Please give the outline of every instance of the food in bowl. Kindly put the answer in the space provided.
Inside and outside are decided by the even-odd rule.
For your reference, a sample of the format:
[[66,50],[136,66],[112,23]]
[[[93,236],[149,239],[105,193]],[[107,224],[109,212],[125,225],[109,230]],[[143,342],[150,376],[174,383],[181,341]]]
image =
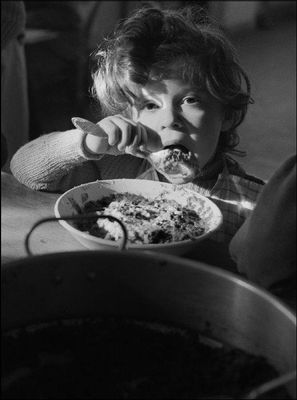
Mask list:
[[[185,253],[194,249],[197,243],[207,238],[211,235],[219,228],[222,223],[222,214],[216,204],[206,197],[182,185],[177,185],[163,182],[140,179],[116,179],[112,180],[100,180],[80,185],[73,188],[62,194],[57,200],[55,204],[55,216],[59,218],[80,216],[85,209],[86,203],[91,202],[97,203],[101,199],[112,195],[123,194],[127,194],[135,196],[142,196],[148,201],[154,201],[157,199],[163,199],[165,203],[171,204],[172,201],[176,202],[181,209],[187,209],[196,213],[200,219],[196,221],[200,228],[204,228],[204,232],[199,229],[196,236],[191,238],[178,241],[168,241],[161,242],[159,237],[159,243],[151,243],[145,244],[144,242],[134,243],[128,242],[126,248],[131,249],[151,250],[161,252],[180,255]],[[119,248],[119,241],[104,239],[103,238],[89,233],[88,229],[79,229],[76,221],[62,220],[58,221],[73,237],[86,247],[90,249],[111,249]],[[93,221],[94,225],[99,218],[94,217]]]
[[150,161],[158,171],[167,176],[170,181],[174,183],[185,183],[191,181],[198,175],[200,168],[197,160],[194,156],[194,154],[183,146],[173,145],[175,146],[168,146],[162,150],[150,154],[149,159]]
[[[59,399],[116,398],[120,399],[145,398],[174,398],[178,399],[193,398],[207,399],[212,398],[240,398],[255,387],[278,376],[276,370],[262,357],[249,354],[241,350],[199,335],[198,331],[157,321],[147,321],[111,316],[86,318],[55,321],[15,330],[4,334],[2,340],[2,393],[5,398],[44,398]],[[269,398],[290,398],[284,388],[278,388]]]
[[[95,201],[90,201],[86,202],[82,209],[82,213],[97,212],[104,215],[110,215],[117,218],[124,223],[128,232],[128,241],[133,244],[156,244],[172,242],[177,242],[189,239],[194,239],[205,232],[205,224],[197,212],[182,206],[174,200],[167,200],[160,196],[154,199],[148,199],[143,196],[127,193],[116,193]],[[105,219],[98,219],[96,220],[87,220],[77,222],[78,228],[100,238],[111,240],[119,240],[123,235],[123,231],[118,223]]]

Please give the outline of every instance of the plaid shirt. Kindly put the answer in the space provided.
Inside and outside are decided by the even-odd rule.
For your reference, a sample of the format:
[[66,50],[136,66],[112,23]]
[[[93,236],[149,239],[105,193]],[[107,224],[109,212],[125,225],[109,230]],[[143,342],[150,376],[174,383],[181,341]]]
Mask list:
[[[215,182],[207,188],[203,187],[198,183],[192,182],[183,185],[188,188],[197,192],[211,199],[219,208],[223,215],[223,223],[219,229],[213,234],[212,239],[219,242],[225,242],[229,243],[236,232],[254,208],[259,194],[263,187],[264,183],[262,180],[246,174],[236,161],[226,155],[223,159],[224,166],[222,171],[218,176]],[[136,178],[139,179],[160,180],[159,176],[154,168],[151,168]]]

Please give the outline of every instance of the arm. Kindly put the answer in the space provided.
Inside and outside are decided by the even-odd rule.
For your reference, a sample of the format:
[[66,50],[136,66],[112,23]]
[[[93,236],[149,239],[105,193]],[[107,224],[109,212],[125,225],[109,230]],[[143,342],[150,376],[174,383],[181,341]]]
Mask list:
[[[34,190],[59,191],[64,191],[74,186],[97,179],[134,178],[143,171],[146,163],[144,159],[147,155],[146,144],[152,150],[160,145],[160,138],[154,132],[150,132],[149,144],[145,127],[119,115],[106,118],[98,122],[99,131],[91,132],[75,129],[62,132],[55,132],[44,135],[30,142],[17,151],[12,160],[10,167],[13,174],[20,182]],[[98,126],[91,123],[91,126]],[[97,161],[92,163],[87,161]]]
[[12,174],[23,184],[35,190],[56,191],[64,191],[75,185],[96,179],[98,175],[95,168],[90,166],[87,161],[102,159],[102,155],[92,155],[86,152],[83,146],[83,133],[76,129],[61,132],[55,132],[44,135],[22,146],[13,156],[10,166]]

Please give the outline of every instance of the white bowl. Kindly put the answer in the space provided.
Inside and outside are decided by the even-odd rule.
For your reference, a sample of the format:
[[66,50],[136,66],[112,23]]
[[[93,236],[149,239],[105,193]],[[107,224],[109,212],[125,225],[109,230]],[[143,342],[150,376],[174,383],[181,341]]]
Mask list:
[[[104,180],[87,183],[73,188],[67,191],[57,199],[54,210],[56,218],[78,215],[78,210],[84,206],[86,202],[99,200],[103,197],[108,196],[114,193],[128,193],[145,196],[149,199],[154,199],[161,194],[169,200],[174,200],[183,206],[196,211],[205,223],[205,232],[201,235],[194,239],[160,244],[127,244],[127,249],[159,251],[171,254],[183,254],[192,249],[201,241],[210,236],[221,225],[223,217],[221,212],[217,206],[209,199],[199,194],[180,185],[177,185],[147,180],[127,179],[117,179],[113,180]],[[103,239],[81,231],[75,226],[75,222],[60,220],[60,224],[76,239],[87,248],[94,250],[103,249],[108,250],[119,248],[119,243],[115,241]]]

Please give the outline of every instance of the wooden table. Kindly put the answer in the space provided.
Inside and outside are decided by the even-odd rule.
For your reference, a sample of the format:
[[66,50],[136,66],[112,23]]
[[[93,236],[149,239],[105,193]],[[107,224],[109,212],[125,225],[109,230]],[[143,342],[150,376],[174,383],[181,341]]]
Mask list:
[[[27,234],[30,230],[35,222],[42,218],[54,216],[54,206],[59,194],[41,192],[32,190],[19,183],[13,176],[5,172],[1,172],[1,263],[3,263],[21,258],[27,256],[24,243]],[[86,249],[78,242],[57,222],[50,222],[39,226],[34,231],[30,240],[30,248],[34,254],[43,254],[53,252],[82,250]]]
[[[54,216],[54,205],[60,194],[36,191],[34,191],[21,184],[10,174],[3,172],[1,174],[1,195],[2,199],[1,204],[2,210],[1,233],[2,263],[28,256],[24,245],[26,236],[32,227],[39,219]],[[88,250],[77,241],[57,222],[50,222],[38,226],[30,238],[30,248],[34,255],[54,252],[84,250]],[[217,243],[207,240],[193,251],[185,255],[186,258],[202,261],[211,264],[216,265],[235,272],[236,269],[228,254],[228,249],[220,247]]]
[[[54,206],[56,201],[60,194],[34,191],[21,184],[11,175],[1,171],[1,264],[7,263],[11,261],[23,258],[28,256],[25,246],[25,240],[26,236],[36,222],[42,218],[54,216]],[[38,226],[30,238],[30,249],[34,255],[71,251],[91,251],[84,247],[77,241],[57,222],[50,222]],[[183,257],[213,265],[236,273],[236,267],[229,255],[228,248],[221,246],[216,242],[209,240],[205,240],[193,251],[182,256]],[[286,288],[280,288],[279,292],[274,294],[296,310],[296,294],[295,290],[288,291]]]

